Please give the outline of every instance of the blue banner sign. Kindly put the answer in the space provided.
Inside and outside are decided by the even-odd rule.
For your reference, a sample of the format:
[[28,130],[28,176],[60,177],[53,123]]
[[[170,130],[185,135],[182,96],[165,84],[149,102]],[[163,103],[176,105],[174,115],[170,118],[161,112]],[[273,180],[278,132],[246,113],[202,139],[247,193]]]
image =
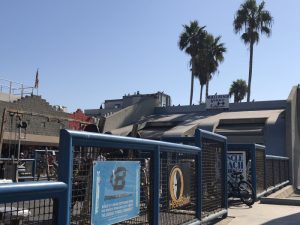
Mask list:
[[108,225],[124,221],[138,216],[140,209],[140,161],[95,161],[93,168],[93,178],[92,201],[92,206],[91,221],[92,225]]
[[242,172],[242,174],[245,180],[247,177],[247,172],[246,157],[246,153],[243,151],[228,151],[227,154],[227,161],[228,165],[227,166],[228,174],[232,174],[234,172]]

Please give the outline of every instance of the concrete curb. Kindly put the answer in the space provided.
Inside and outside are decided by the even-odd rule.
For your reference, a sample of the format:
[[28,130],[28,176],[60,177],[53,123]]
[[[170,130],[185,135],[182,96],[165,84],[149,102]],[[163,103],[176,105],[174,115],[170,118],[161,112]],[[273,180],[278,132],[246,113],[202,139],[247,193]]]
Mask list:
[[270,204],[283,205],[300,206],[300,200],[287,198],[270,198],[262,197],[264,198],[260,198],[262,199],[260,200],[262,204]]
[[300,206],[300,199],[293,199],[293,197],[289,197],[294,193],[293,186],[291,185],[289,185],[272,194],[267,197],[262,197],[260,200],[262,204],[268,204],[285,205]]

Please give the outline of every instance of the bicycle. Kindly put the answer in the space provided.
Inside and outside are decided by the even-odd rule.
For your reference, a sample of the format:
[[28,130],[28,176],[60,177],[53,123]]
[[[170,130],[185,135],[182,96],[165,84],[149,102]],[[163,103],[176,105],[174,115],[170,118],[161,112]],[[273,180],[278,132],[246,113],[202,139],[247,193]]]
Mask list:
[[236,171],[231,174],[232,179],[233,177],[234,179],[232,183],[229,178],[228,181],[228,198],[233,197],[240,198],[242,202],[248,206],[250,206],[254,204],[255,200],[255,194],[254,190],[252,186],[249,182],[244,180],[244,178],[242,174],[242,172],[236,172]]

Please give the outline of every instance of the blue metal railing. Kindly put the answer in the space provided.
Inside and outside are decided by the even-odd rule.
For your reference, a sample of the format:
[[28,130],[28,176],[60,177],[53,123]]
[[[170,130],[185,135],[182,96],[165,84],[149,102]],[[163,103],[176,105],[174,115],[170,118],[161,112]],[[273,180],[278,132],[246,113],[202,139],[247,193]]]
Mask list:
[[[200,174],[201,168],[201,150],[199,147],[149,140],[92,133],[62,130],[60,135],[59,172],[59,180],[67,184],[67,190],[63,193],[64,197],[67,201],[59,206],[58,210],[71,209],[64,215],[63,224],[70,224],[71,220],[73,223],[77,224],[76,220],[71,218],[75,217],[71,212],[75,207],[76,203],[74,199],[79,199],[76,195],[76,191],[74,191],[74,168],[77,158],[86,159],[90,157],[93,161],[107,152],[121,149],[123,153],[133,151],[141,154],[146,152],[150,154],[151,168],[150,178],[151,182],[151,194],[150,199],[152,203],[146,211],[151,214],[149,224],[175,224],[179,221],[171,220],[172,216],[176,217],[179,211],[173,214],[172,210],[165,209],[160,195],[164,196],[162,187],[165,186],[165,178],[163,174],[162,165],[166,169],[165,160],[171,160],[172,156],[168,157],[168,154],[175,156],[176,160],[182,158],[189,161],[191,164],[195,165],[194,170],[190,175],[197,185],[193,189],[195,192],[195,201],[196,208],[193,208],[195,215],[189,220],[183,223],[200,224],[201,214],[201,184]],[[82,213],[81,218],[85,218],[89,219],[89,214],[84,213],[82,208]],[[81,173],[88,179],[89,173]],[[83,190],[88,193],[88,187]],[[190,158],[183,158],[189,155]],[[167,158],[162,158],[165,154]],[[162,220],[163,217],[168,219]],[[108,160],[115,160],[113,158]],[[89,168],[89,164],[86,168]]]
[[287,157],[278,156],[270,155],[266,155],[266,193],[270,193],[276,189],[278,189],[284,186],[289,183],[289,158]]
[[[112,153],[116,150],[121,150],[121,160],[144,160],[146,153],[150,160],[149,175],[149,199],[151,203],[139,220],[134,222],[153,224],[199,224],[227,215],[228,202],[227,197],[227,151],[244,151],[247,155],[247,160],[251,160],[251,179],[257,198],[285,185],[289,182],[289,159],[285,157],[265,155],[265,147],[260,145],[252,144],[227,144],[226,137],[205,131],[196,129],[194,137],[175,137],[165,138],[166,142],[83,132],[62,130],[60,136],[59,171],[59,182],[48,181],[15,183],[0,185],[0,214],[16,212],[18,216],[21,211],[17,208],[25,209],[33,215],[27,214],[28,220],[39,221],[49,220],[51,224],[64,225],[78,224],[74,217],[75,199],[81,199],[81,205],[91,207],[91,202],[89,198],[90,167],[86,167],[84,172],[85,192],[81,197],[76,196],[74,169],[78,159],[82,160],[88,157],[93,161],[97,160],[100,156],[105,156],[109,160],[120,160],[120,155],[112,158]],[[170,166],[184,163],[190,166],[189,171],[191,206],[176,210],[169,208],[168,183]],[[90,214],[90,209],[78,211],[79,217],[86,218],[85,224],[89,224]],[[179,217],[180,212],[184,214],[184,220]],[[37,201],[32,205],[30,201]],[[141,166],[146,169],[145,163]],[[144,206],[146,201],[142,199]]]
[[[27,219],[27,221],[41,221],[45,222],[45,214],[51,220],[51,224],[66,225],[61,219],[65,214],[68,209],[58,210],[54,207],[61,205],[65,200],[62,194],[67,188],[67,184],[60,182],[24,182],[20,183],[16,183],[6,184],[0,185],[0,206],[2,217],[1,223],[7,216],[10,223],[13,220],[20,220]],[[48,201],[47,206],[47,212],[46,207],[42,202],[34,200],[43,200],[43,202]],[[25,210],[28,211],[27,215],[21,215],[20,212],[24,212]],[[14,219],[11,215],[15,212]],[[33,201],[35,203],[30,203]]]
[[265,146],[260,145],[256,144],[228,144],[228,151],[231,152],[237,151],[246,153],[246,159],[245,166],[250,164],[250,167],[248,168],[247,175],[246,179],[251,183],[254,189],[255,195],[257,199],[261,197],[261,196],[265,194],[266,185],[265,182],[266,178],[265,169]]
[[[199,129],[196,129],[194,137],[165,137],[161,140],[165,141],[195,146],[201,148],[201,168],[199,176],[202,184],[198,184],[199,186],[201,185],[202,189],[200,193],[201,195],[200,203],[201,205],[201,218],[202,222],[207,222],[213,220],[217,218],[226,216],[228,207],[227,194],[227,149],[227,138],[221,135]],[[216,177],[219,171],[222,178],[222,180],[217,181],[218,185],[212,185],[212,182],[217,179]],[[214,186],[218,186],[220,188],[210,193],[204,193],[204,187],[212,191]],[[214,202],[212,199],[220,198],[222,202]],[[222,164],[221,168],[216,168],[218,164]],[[217,172],[213,174],[211,171]],[[209,197],[212,197],[211,201]]]
[[246,160],[245,164],[251,162],[250,170],[247,178],[251,182],[254,189],[256,198],[258,199],[268,193],[272,192],[273,190],[283,186],[289,183],[289,165],[288,167],[289,158],[285,157],[269,155],[265,155],[265,146],[256,144],[228,144],[228,151],[237,151],[246,153]]

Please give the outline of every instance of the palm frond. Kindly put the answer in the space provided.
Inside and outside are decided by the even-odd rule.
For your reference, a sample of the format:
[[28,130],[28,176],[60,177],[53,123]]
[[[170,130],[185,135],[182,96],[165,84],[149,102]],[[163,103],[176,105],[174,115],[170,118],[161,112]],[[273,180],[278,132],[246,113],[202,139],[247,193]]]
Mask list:
[[267,35],[268,38],[271,34],[271,29],[270,28],[266,26],[262,26],[261,29],[261,33],[263,33]]
[[241,36],[241,38],[245,44],[254,43],[258,43],[260,38],[259,33],[265,34],[269,37],[271,34],[271,30],[273,19],[269,11],[265,10],[265,4],[264,0],[261,4],[257,5],[255,0],[246,0],[240,7],[236,13],[234,21],[234,29],[235,33],[239,33],[244,27],[245,31]]

